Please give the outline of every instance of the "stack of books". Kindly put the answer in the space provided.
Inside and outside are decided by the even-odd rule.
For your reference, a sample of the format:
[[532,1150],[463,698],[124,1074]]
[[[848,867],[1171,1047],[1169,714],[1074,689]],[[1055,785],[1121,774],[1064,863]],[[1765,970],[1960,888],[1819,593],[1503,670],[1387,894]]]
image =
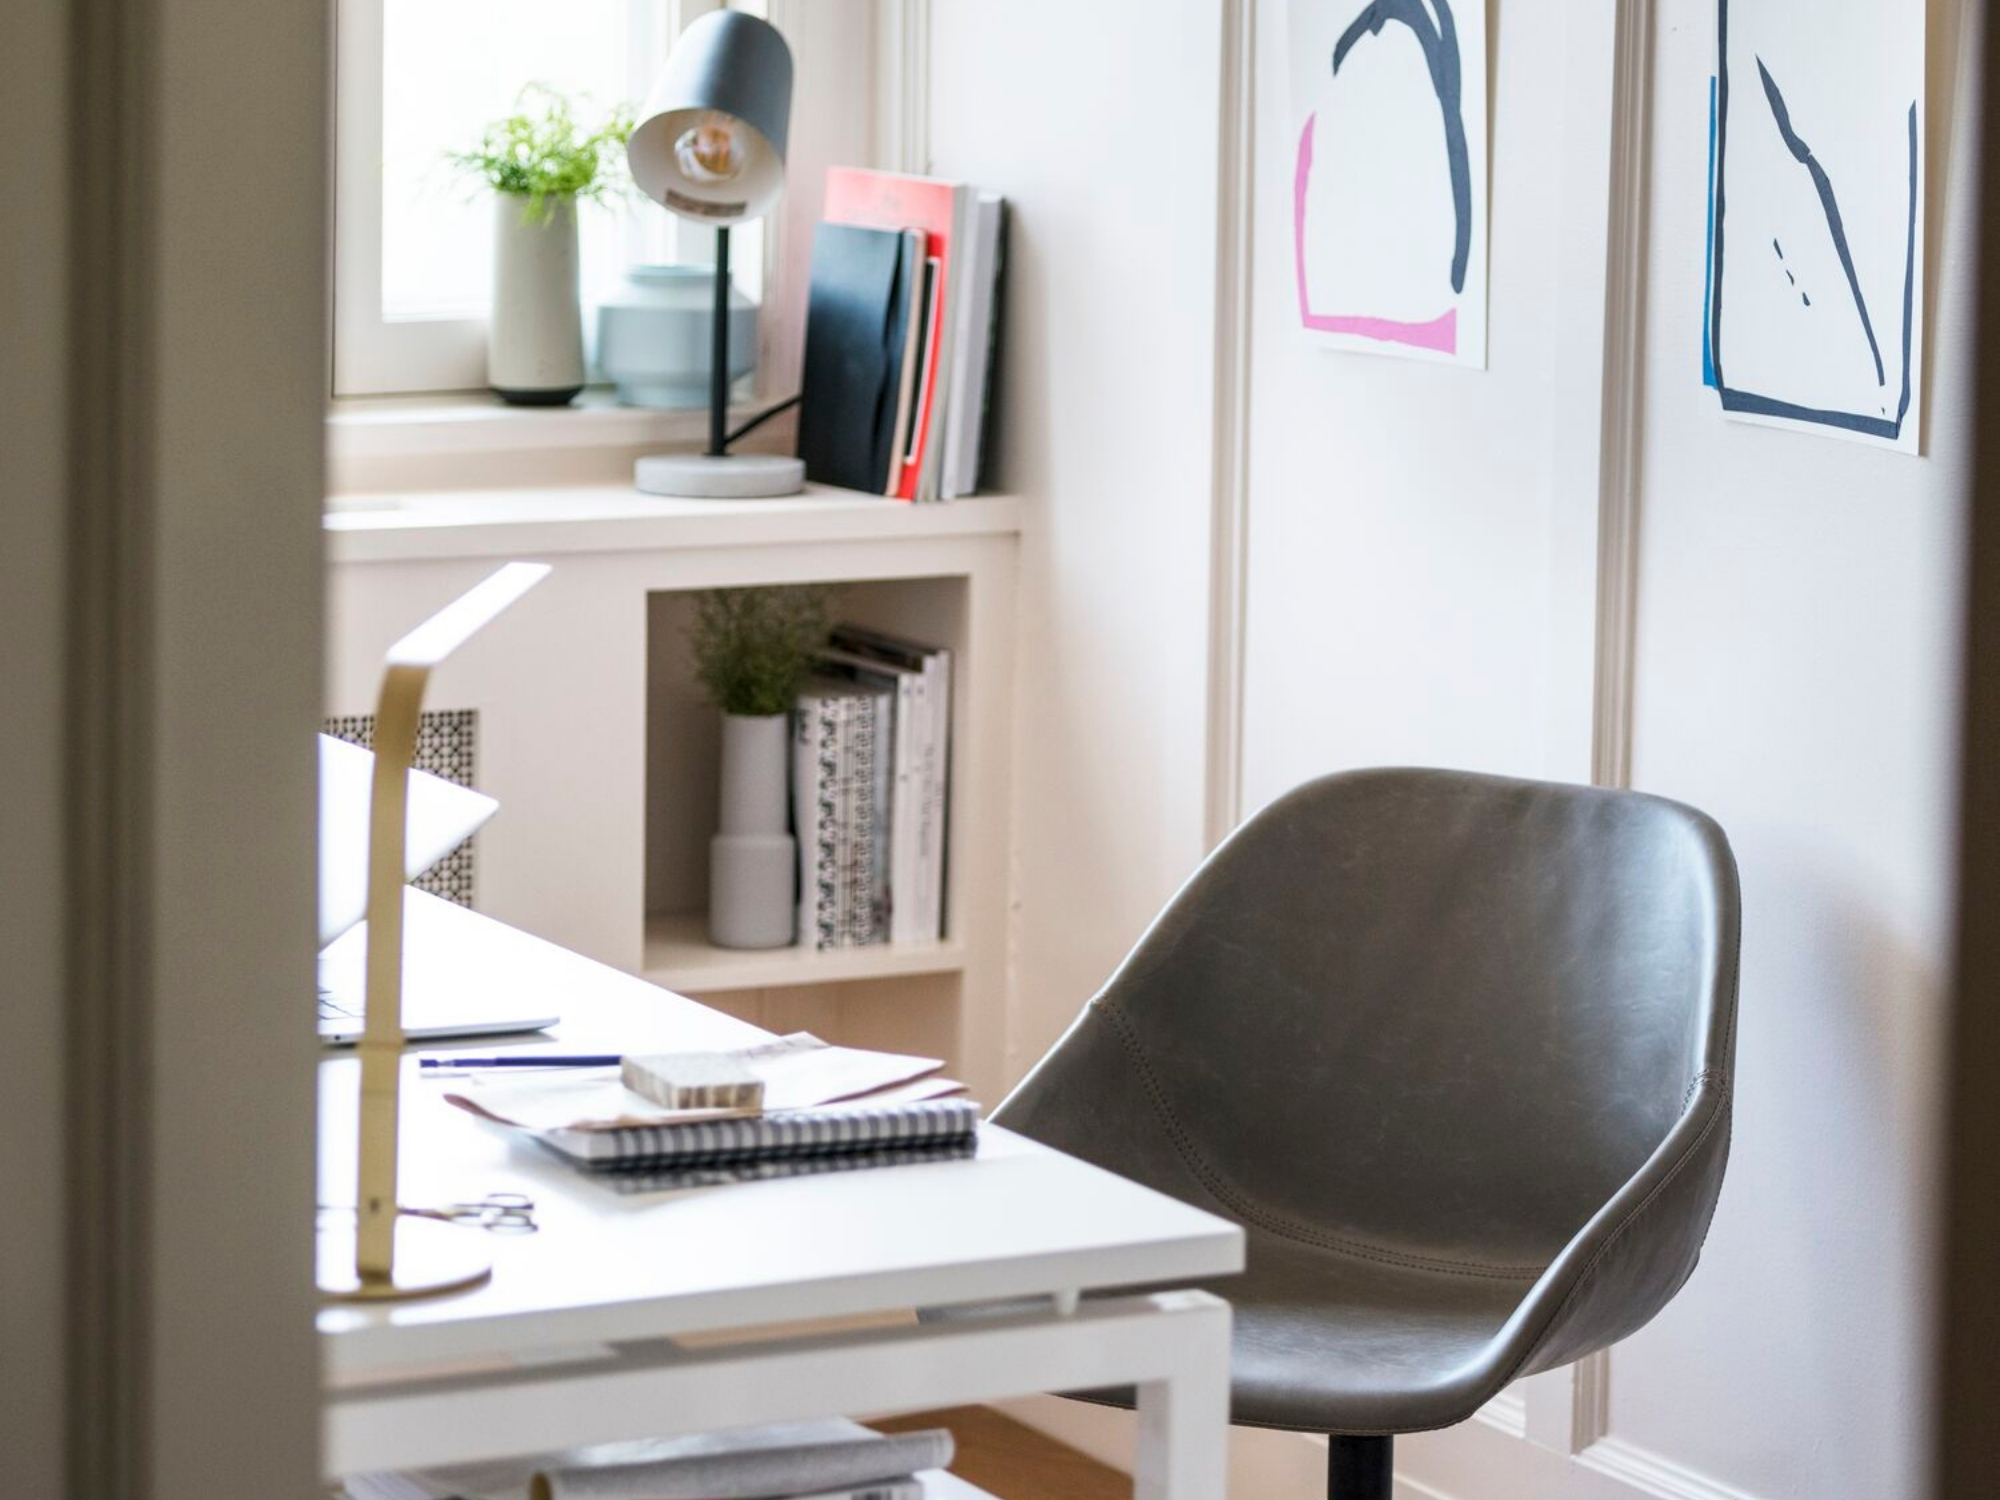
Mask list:
[[927,1482],[952,1461],[955,1443],[947,1428],[885,1435],[839,1419],[751,1428],[682,1438],[607,1444],[526,1458],[415,1471],[376,1472],[351,1476],[344,1482],[347,1500],[923,1500]]
[[1006,213],[1004,199],[961,183],[850,168],[833,168],[828,174],[824,216],[814,241],[799,424],[799,452],[811,480],[911,501],[951,499],[977,492],[984,474],[998,346]]
[[941,1060],[829,1045],[807,1033],[797,1033],[725,1055],[762,1084],[762,1104],[756,1109],[690,1109],[665,1106],[627,1087],[618,1066],[509,1071],[502,1077],[473,1072],[444,1095],[448,1101],[481,1117],[518,1129],[567,1163],[602,1179],[618,1193],[663,1191],[968,1157],[975,1151],[979,1106],[963,1096],[963,1085],[941,1076]]
[[797,703],[794,719],[793,806],[799,861],[799,944],[820,950],[888,943],[935,944],[943,935],[951,677],[950,651],[845,624],[835,629]]

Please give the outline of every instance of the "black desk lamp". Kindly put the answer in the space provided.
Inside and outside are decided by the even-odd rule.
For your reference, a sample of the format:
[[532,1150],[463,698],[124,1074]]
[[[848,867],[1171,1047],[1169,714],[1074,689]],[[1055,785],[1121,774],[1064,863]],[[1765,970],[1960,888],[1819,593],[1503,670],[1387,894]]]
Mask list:
[[640,191],[680,217],[715,227],[714,320],[711,350],[709,440],[703,455],[658,455],[637,460],[636,487],[648,492],[687,497],[756,498],[796,494],[804,485],[804,464],[794,457],[728,454],[728,445],[784,406],[767,411],[732,433],[727,427],[730,227],[767,214],[782,194],[793,75],[791,53],[781,34],[767,22],[741,12],[722,9],[702,16],[683,31],[629,138],[626,150],[632,176]]

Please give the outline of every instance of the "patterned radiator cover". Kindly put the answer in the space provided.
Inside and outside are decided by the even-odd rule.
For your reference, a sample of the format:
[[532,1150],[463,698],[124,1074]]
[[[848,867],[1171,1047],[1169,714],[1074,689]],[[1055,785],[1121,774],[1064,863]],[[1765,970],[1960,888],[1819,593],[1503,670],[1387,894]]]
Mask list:
[[[459,785],[474,789],[476,765],[477,709],[423,711],[420,715],[415,762],[417,768]],[[473,905],[476,836],[468,839],[412,884],[430,893],[467,907]],[[325,734],[364,748],[372,748],[374,714],[329,717],[323,724]]]

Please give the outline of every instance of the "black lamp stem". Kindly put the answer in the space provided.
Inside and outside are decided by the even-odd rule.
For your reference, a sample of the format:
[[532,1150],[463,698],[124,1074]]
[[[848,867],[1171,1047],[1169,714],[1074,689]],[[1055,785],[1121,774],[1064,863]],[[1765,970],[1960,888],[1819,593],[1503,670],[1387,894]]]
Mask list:
[[727,403],[729,384],[729,348],[730,230],[726,226],[717,228],[716,236],[711,349],[710,407],[708,457],[724,457],[727,447]]

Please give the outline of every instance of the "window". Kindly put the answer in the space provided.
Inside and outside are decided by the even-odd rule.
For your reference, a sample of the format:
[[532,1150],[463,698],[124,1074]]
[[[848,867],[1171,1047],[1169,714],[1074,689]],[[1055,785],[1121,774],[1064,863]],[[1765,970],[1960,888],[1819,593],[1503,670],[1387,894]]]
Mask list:
[[[485,386],[485,324],[491,274],[491,194],[453,171],[444,154],[471,146],[487,123],[511,111],[524,84],[544,83],[570,96],[585,120],[644,98],[679,30],[718,0],[338,0],[333,341],[335,396],[477,389]],[[617,287],[629,265],[648,262],[709,263],[712,235],[635,196],[607,205],[584,204],[578,212],[586,336],[594,335],[594,305]],[[732,261],[738,286],[761,301],[767,289],[765,224],[736,230]],[[795,105],[793,137],[809,126]],[[739,2],[737,7],[766,15],[768,4]]]

